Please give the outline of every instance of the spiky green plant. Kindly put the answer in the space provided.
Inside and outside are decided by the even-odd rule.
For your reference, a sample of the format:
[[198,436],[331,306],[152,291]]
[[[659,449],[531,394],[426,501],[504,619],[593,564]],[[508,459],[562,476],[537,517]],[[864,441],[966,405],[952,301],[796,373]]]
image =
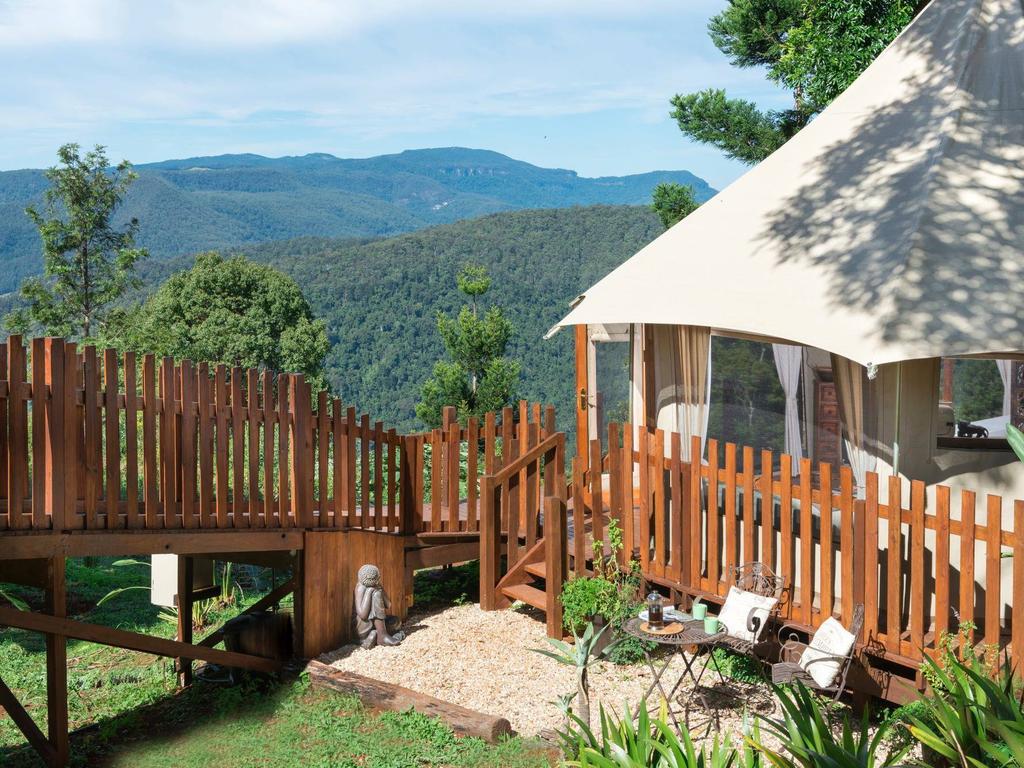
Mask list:
[[730,768],[735,765],[739,768],[757,768],[759,762],[756,753],[750,749],[738,750],[717,736],[710,748],[696,747],[688,731],[684,729],[680,732],[667,722],[667,704],[663,700],[658,717],[652,719],[645,703],[641,703],[636,719],[627,712],[622,718],[612,716],[601,707],[600,713],[601,727],[600,736],[596,735],[587,724],[576,718],[574,759],[563,762],[563,766],[603,768]]
[[781,719],[761,718],[765,731],[779,740],[781,749],[773,749],[759,739],[748,736],[747,743],[764,756],[768,763],[776,768],[885,768],[898,765],[909,750],[909,745],[886,753],[885,741],[889,726],[883,723],[872,734],[869,727],[869,714],[866,708],[859,726],[855,725],[844,715],[840,729],[833,728],[825,703],[798,681],[794,686],[773,687],[782,709]]
[[[910,732],[921,744],[950,765],[965,768],[1002,768],[1006,766],[1024,766],[1024,700],[1016,692],[1017,681],[1008,660],[992,678],[981,660],[974,656],[963,658],[953,654],[941,665],[929,657],[924,662],[935,693],[925,699],[926,709],[925,715],[911,718]],[[930,765],[931,761],[917,764]]]
[[592,623],[587,623],[582,636],[573,632],[574,644],[551,638],[545,638],[553,649],[529,649],[535,652],[553,659],[559,664],[575,667],[577,688],[576,697],[580,719],[589,725],[590,721],[589,678],[589,664],[592,658],[604,657],[613,648],[614,642],[595,654],[595,647],[603,634],[609,628],[606,626],[596,632]]

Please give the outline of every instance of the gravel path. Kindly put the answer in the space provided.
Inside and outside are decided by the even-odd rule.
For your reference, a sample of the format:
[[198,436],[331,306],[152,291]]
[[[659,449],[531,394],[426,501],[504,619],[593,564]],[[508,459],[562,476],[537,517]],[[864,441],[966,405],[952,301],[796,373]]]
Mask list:
[[[408,637],[400,646],[367,651],[348,645],[319,659],[336,667],[393,683],[486,713],[505,716],[517,732],[531,736],[563,726],[563,718],[555,703],[557,697],[575,690],[574,670],[528,649],[547,647],[544,622],[532,611],[506,610],[482,613],[476,605],[461,605],[433,613],[412,614],[406,622]],[[590,680],[593,718],[596,724],[599,703],[620,713],[624,705],[637,703],[651,682],[646,665],[620,666],[600,661],[591,667]],[[740,695],[738,699],[711,695],[711,703],[719,709],[721,728],[717,732],[739,740],[745,706],[751,711],[772,712],[775,704],[765,687],[733,683]],[[677,680],[682,670],[682,663],[677,655],[663,680]],[[709,684],[714,673],[710,669],[703,683]],[[654,695],[651,706],[658,706]]]

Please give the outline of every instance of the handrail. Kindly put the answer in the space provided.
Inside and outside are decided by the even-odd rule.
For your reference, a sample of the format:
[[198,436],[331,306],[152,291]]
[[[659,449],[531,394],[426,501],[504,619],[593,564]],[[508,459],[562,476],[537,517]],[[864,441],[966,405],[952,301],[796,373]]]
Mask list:
[[499,470],[491,475],[482,475],[489,478],[496,484],[502,483],[521,470],[538,459],[556,446],[560,440],[564,438],[564,433],[556,432],[543,440],[525,453],[513,459]]

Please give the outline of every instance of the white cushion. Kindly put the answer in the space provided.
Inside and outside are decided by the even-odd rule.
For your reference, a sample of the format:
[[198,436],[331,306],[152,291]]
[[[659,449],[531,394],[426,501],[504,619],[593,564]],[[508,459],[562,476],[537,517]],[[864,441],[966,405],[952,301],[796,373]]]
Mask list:
[[[757,642],[758,637],[765,627],[768,616],[778,601],[773,597],[762,596],[755,593],[742,590],[735,587],[731,587],[718,618],[730,636],[752,643]],[[748,629],[748,619],[752,612],[760,621],[757,631],[753,632]]]
[[824,689],[832,686],[840,670],[841,662],[837,657],[845,658],[850,652],[856,640],[855,636],[844,628],[835,618],[829,617],[819,627],[799,660],[799,666],[810,675],[817,685]]

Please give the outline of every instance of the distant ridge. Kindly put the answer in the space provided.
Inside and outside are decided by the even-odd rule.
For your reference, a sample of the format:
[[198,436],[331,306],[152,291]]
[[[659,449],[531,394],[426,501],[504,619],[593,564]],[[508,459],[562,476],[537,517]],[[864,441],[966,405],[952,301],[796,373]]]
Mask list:
[[[293,237],[377,238],[503,211],[588,205],[647,205],[653,187],[664,180],[693,185],[699,200],[706,200],[716,192],[704,180],[687,171],[661,171],[618,177],[584,178],[572,170],[543,168],[488,150],[452,147],[414,150],[362,159],[346,159],[323,153],[273,158],[248,153],[174,159],[138,165],[139,178],[130,193],[121,215],[140,219],[140,240],[158,260],[210,249],[224,249]],[[40,245],[34,228],[23,212],[26,205],[40,201],[47,184],[41,170],[0,172],[0,292],[14,291],[24,276],[40,271]]]

